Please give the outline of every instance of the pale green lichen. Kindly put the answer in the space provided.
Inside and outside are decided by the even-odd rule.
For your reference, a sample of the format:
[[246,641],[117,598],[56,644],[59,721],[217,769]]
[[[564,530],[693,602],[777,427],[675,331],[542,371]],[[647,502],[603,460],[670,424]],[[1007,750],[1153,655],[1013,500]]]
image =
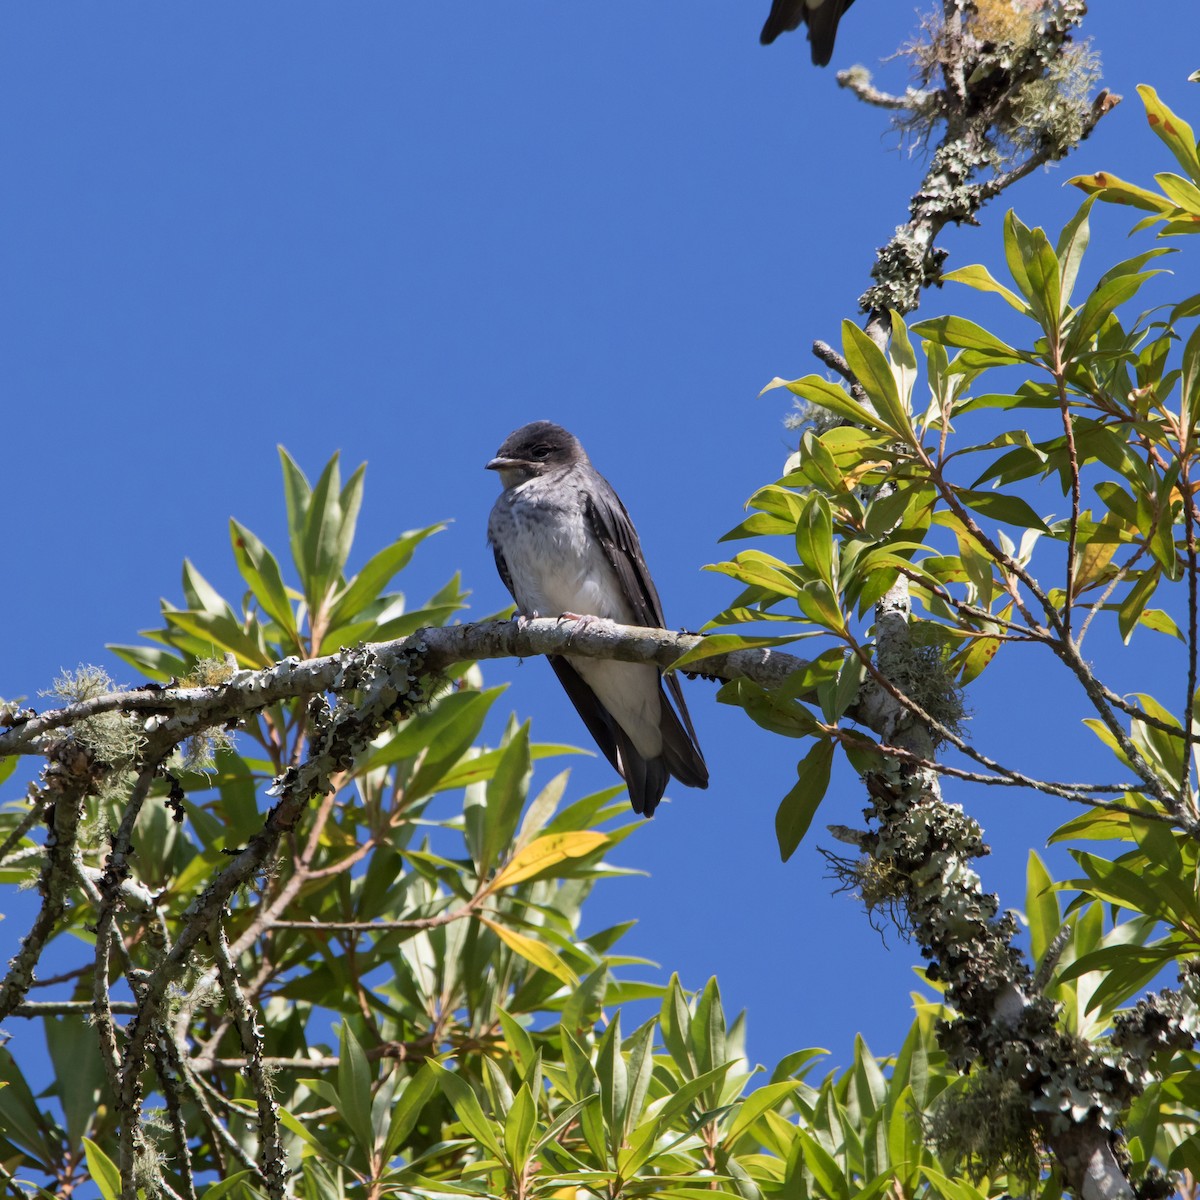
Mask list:
[[926,1124],[926,1136],[943,1159],[963,1169],[976,1180],[1001,1174],[1009,1176],[1009,1192],[1032,1194],[1042,1168],[1042,1160],[1035,1122],[1025,1094],[1016,1082],[981,1070],[943,1093]]
[[[114,711],[98,713],[81,718],[70,726],[65,736],[68,743],[72,742],[85,751],[95,765],[95,792],[103,799],[124,793],[129,783],[129,770],[143,747],[145,739],[140,722],[132,715]],[[74,671],[65,670],[43,694],[55,696],[68,705],[88,702],[118,689],[105,670],[98,667],[82,664]]]
[[1061,157],[1080,141],[1086,128],[1092,105],[1092,91],[1101,78],[1101,60],[1089,41],[1066,47],[1047,67],[1043,77],[1031,80],[1019,88],[999,131],[1019,155],[1047,147],[1055,158]]

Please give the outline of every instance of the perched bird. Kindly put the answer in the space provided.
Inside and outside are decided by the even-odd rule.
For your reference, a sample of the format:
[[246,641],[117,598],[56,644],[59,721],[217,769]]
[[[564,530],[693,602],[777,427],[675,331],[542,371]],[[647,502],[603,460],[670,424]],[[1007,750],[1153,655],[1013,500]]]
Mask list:
[[824,66],[828,64],[832,55],[839,21],[854,0],[772,0],[772,7],[760,35],[760,44],[771,44],[782,32],[794,30],[803,22],[807,22],[812,60],[815,65]]
[[[504,489],[489,517],[488,536],[500,575],[523,616],[600,617],[624,624],[662,628],[665,619],[631,519],[610,484],[595,470],[579,441],[565,429],[548,421],[537,421],[510,433],[486,468],[498,472]],[[548,658],[567,694],[604,755],[625,780],[635,812],[651,817],[671,775],[689,787],[707,788],[709,775],[675,674],[666,679],[675,707],[668,701],[657,666],[556,655]]]

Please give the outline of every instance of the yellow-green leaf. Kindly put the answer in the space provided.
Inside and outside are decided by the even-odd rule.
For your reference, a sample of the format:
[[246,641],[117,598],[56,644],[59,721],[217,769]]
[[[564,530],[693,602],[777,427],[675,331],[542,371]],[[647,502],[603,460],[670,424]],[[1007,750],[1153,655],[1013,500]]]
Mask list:
[[609,840],[606,834],[595,831],[575,831],[558,834],[548,834],[538,838],[516,854],[500,871],[490,884],[490,890],[497,890],[530,880],[550,870],[558,864],[569,859],[584,857],[605,845]]
[[83,1141],[88,1172],[92,1180],[98,1187],[104,1200],[119,1200],[122,1192],[120,1172],[117,1166],[95,1142],[85,1137]]
[[505,927],[486,917],[480,916],[480,921],[493,931],[502,942],[524,959],[555,977],[568,986],[577,986],[579,982],[578,978],[568,965],[548,946],[527,936]]

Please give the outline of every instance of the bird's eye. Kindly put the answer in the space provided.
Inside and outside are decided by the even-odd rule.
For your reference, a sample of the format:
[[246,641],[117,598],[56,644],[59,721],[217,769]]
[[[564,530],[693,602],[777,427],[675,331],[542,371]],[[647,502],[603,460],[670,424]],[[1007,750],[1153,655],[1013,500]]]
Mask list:
[[550,452],[551,448],[545,444],[539,444],[532,449],[531,454],[532,458],[539,461],[546,459]]

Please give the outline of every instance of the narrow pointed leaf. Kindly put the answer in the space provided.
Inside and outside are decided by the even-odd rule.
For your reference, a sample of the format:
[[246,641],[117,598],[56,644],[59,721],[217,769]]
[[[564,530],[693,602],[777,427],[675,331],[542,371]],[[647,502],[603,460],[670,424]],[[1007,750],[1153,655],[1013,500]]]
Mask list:
[[579,982],[578,977],[564,961],[547,945],[498,923],[482,915],[479,920],[494,932],[501,941],[522,958],[571,987],[577,986]]
[[780,803],[775,820],[776,833],[782,860],[787,861],[799,845],[810,824],[815,813],[828,788],[833,760],[834,742],[826,737],[815,744],[798,766],[798,781]]
[[498,890],[539,877],[551,876],[555,867],[565,861],[590,855],[608,843],[608,835],[592,830],[543,835],[516,854],[500,871],[490,885],[491,890]]

